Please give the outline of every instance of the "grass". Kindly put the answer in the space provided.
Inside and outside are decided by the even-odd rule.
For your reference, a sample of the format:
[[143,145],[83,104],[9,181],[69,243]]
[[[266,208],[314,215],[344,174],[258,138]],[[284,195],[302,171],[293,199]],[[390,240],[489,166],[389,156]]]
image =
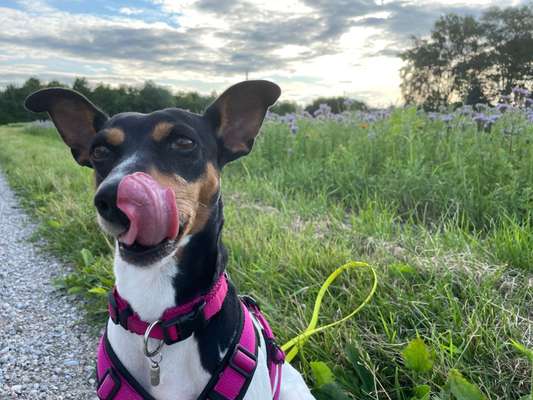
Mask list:
[[[531,392],[531,365],[511,344],[512,339],[532,348],[532,234],[530,211],[533,171],[533,129],[525,124],[512,140],[499,132],[505,128],[505,118],[489,133],[479,132],[473,127],[432,122],[412,110],[396,111],[390,119],[372,124],[299,121],[300,132],[294,137],[283,124],[268,123],[252,155],[226,168],[223,177],[226,223],[223,237],[229,251],[229,270],[241,291],[257,297],[283,343],[306,327],[319,286],[332,270],[350,259],[371,262],[379,276],[379,288],[369,305],[347,324],[311,338],[297,362],[311,384],[318,378],[311,373],[311,361],[323,361],[331,370],[344,395],[359,399],[418,399],[423,385],[428,385],[433,395],[453,399],[457,369],[490,399],[517,399]],[[92,204],[93,183],[90,170],[77,167],[66,148],[51,130],[36,130],[18,126],[0,128],[0,166],[26,206],[41,222],[38,234],[47,239],[47,249],[76,266],[74,271],[61,285],[87,299],[89,315],[99,321],[105,316],[103,292],[112,285],[111,245],[96,226]],[[331,288],[323,306],[320,322],[325,323],[346,314],[363,300],[372,285],[370,272],[362,270],[343,275]],[[408,343],[420,337],[432,356],[431,368],[417,371],[402,353]]]

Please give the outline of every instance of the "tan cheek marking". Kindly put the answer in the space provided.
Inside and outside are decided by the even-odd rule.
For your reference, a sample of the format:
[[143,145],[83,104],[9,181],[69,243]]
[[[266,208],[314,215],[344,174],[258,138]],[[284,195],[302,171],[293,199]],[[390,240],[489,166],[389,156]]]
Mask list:
[[220,184],[218,171],[210,162],[204,173],[197,181],[190,183],[178,176],[166,175],[153,168],[148,172],[154,179],[164,187],[171,187],[175,194],[177,207],[181,216],[185,215],[188,220],[188,225],[184,234],[194,234],[202,230],[209,219],[211,208],[211,201],[219,189]]
[[189,183],[182,178],[176,175],[169,175],[163,174],[154,168],[151,168],[148,173],[160,184],[165,187],[170,187],[174,191],[176,199],[176,204],[181,218],[186,217],[188,224],[188,228],[185,234],[188,234],[192,223],[195,219],[198,207],[199,187],[196,183]]
[[162,122],[157,124],[151,134],[153,140],[157,142],[159,142],[165,138],[166,137],[167,137],[173,127],[174,126],[170,123],[166,122]]
[[220,188],[220,181],[217,169],[209,162],[205,172],[198,182],[201,185],[200,189],[197,214],[191,230],[191,234],[201,231],[205,226],[209,218],[213,198]]
[[111,129],[107,130],[106,137],[106,141],[110,144],[116,146],[117,146],[123,143],[125,139],[125,134],[123,130],[118,128],[109,128]]

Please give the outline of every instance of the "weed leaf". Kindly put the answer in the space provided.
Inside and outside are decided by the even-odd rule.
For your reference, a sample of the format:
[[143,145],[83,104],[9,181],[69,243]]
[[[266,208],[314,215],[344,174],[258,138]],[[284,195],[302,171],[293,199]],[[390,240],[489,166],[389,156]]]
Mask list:
[[334,382],[334,375],[330,368],[323,362],[319,361],[309,363],[316,383],[316,387],[320,388],[321,387],[327,384]]
[[87,267],[91,266],[94,261],[94,258],[92,254],[88,249],[85,248],[81,250],[81,254],[84,266]]
[[322,386],[318,389],[314,391],[313,395],[314,394],[318,400],[350,400],[350,399],[339,386],[336,382],[332,382],[326,384]]
[[409,400],[430,400],[430,396],[431,390],[430,386],[426,385],[419,385],[414,388],[414,396]]
[[94,287],[90,289],[89,288],[88,292],[94,294],[101,295],[105,295],[108,293],[106,289],[99,287]]
[[406,367],[416,372],[423,373],[431,371],[433,367],[434,359],[434,351],[428,348],[422,339],[416,338],[410,342],[402,352]]
[[457,400],[486,400],[486,398],[478,387],[466,380],[458,370],[454,369],[449,371],[448,381],[449,387],[451,392]]
[[514,348],[524,356],[528,358],[532,363],[533,361],[533,350],[529,349],[524,345],[516,341],[511,339],[511,343]]
[[362,361],[360,356],[359,351],[353,344],[349,344],[346,348],[346,355],[358,377],[361,383],[361,389],[367,393],[369,393],[373,390],[374,386],[374,380],[373,376],[369,370],[365,366]]

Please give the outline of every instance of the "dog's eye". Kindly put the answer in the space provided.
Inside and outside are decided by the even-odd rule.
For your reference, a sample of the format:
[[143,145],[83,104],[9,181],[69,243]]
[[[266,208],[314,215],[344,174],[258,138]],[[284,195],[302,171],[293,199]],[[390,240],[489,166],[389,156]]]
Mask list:
[[96,161],[102,161],[107,159],[111,156],[111,152],[107,147],[103,146],[98,146],[93,149],[91,156]]
[[189,150],[195,147],[195,143],[193,140],[189,138],[184,136],[180,136],[173,140],[171,144],[171,148],[175,150]]

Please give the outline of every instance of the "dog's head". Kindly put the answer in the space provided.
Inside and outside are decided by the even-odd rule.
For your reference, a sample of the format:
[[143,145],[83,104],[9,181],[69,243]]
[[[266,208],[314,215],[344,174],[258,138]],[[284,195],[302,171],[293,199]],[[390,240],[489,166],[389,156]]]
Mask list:
[[148,114],[132,113],[120,113],[110,118],[78,92],[61,88],[48,88],[33,93],[26,100],[26,107],[33,112],[48,112],[63,140],[69,146],[76,161],[80,164],[94,169],[97,188],[94,199],[99,223],[103,230],[118,240],[121,257],[133,264],[142,265],[150,264],[172,253],[191,236],[202,231],[219,197],[220,191],[220,171],[225,164],[250,152],[267,110],[280,96],[279,86],[267,81],[245,81],[230,87],[201,115],[174,108],[165,109]]

